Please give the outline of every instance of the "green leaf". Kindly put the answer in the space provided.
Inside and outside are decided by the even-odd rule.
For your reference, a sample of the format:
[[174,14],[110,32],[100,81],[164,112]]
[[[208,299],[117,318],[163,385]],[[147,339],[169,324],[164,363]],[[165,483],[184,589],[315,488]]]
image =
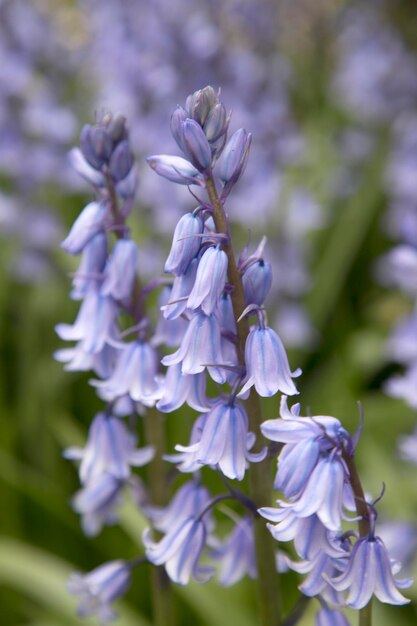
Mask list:
[[[12,588],[33,601],[37,602],[46,611],[49,620],[53,617],[60,621],[53,622],[65,626],[80,626],[80,620],[76,615],[76,598],[70,596],[66,590],[66,582],[70,573],[75,569],[70,564],[39,549],[5,536],[0,536],[0,585]],[[118,604],[117,609],[119,613],[118,626],[151,626],[149,622],[142,616],[131,611],[122,604]],[[84,619],[81,623],[87,626],[97,626],[97,619]]]

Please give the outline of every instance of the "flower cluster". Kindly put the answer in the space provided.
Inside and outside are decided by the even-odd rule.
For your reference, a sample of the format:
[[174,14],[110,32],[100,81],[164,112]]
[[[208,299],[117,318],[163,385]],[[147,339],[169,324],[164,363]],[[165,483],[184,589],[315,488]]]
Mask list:
[[[342,519],[349,520],[345,512],[356,508],[355,501],[360,497],[353,489],[355,468],[352,463],[357,436],[353,440],[337,419],[329,416],[300,417],[298,404],[288,410],[287,397],[282,397],[280,418],[263,422],[262,431],[267,438],[284,445],[279,455],[275,486],[286,496],[287,500],[278,500],[278,509],[262,508],[259,513],[271,522],[268,527],[275,540],[286,542],[292,540],[301,562],[286,561],[290,568],[300,573],[309,574],[299,588],[307,596],[320,596],[323,602],[338,607],[347,605],[359,611],[367,605],[374,593],[381,602],[393,604],[403,604],[409,601],[396,589],[410,586],[411,580],[400,580],[395,577],[399,570],[398,562],[391,561],[381,537],[375,535],[375,524],[376,514],[372,506],[362,502],[365,512],[357,510],[364,520],[365,514],[370,521],[366,533],[361,533],[352,547],[352,539],[356,533],[342,531]],[[319,619],[323,620],[328,609],[323,609],[324,613]],[[344,590],[348,592],[347,597],[343,595]]]
[[[166,319],[174,320],[182,316],[188,322],[178,350],[162,358],[162,363],[167,366],[166,383],[174,383],[157,406],[161,410],[178,406],[184,397],[181,382],[195,377],[201,382],[204,370],[219,385],[228,384],[232,391],[217,400],[203,400],[204,411],[199,420],[189,446],[176,446],[180,454],[169,456],[170,460],[179,461],[180,471],[193,471],[201,465],[217,466],[227,478],[242,480],[248,463],[263,460],[265,452],[254,454],[250,452],[256,438],[249,430],[249,420],[240,398],[246,398],[253,385],[259,395],[268,397],[280,390],[290,394],[298,393],[292,378],[300,372],[291,373],[284,347],[278,335],[266,325],[264,314],[259,314],[259,323],[251,329],[244,346],[244,355],[238,355],[241,348],[238,335],[236,305],[232,302],[234,285],[229,280],[234,267],[242,282],[244,297],[239,314],[249,306],[260,310],[271,286],[271,268],[261,255],[263,246],[254,254],[231,260],[230,239],[225,222],[223,230],[210,193],[208,201],[204,201],[192,212],[181,217],[175,229],[172,245],[164,269],[175,275],[171,295],[162,312]],[[172,133],[184,156],[155,155],[148,158],[148,164],[160,175],[178,184],[214,188],[214,171],[221,183],[219,201],[221,208],[244,171],[251,142],[251,135],[239,128],[228,141],[229,116],[217,93],[209,86],[188,97],[185,108],[178,106],[171,119]],[[195,383],[188,383],[188,390],[193,397],[190,405],[195,407]]]
[[[284,168],[305,164],[307,143],[291,110],[291,90],[294,86],[295,72],[289,57],[277,36],[284,22],[287,35],[289,24],[280,17],[280,5],[272,0],[263,0],[261,9],[242,0],[231,0],[226,3],[215,0],[208,6],[206,0],[196,0],[191,4],[185,0],[162,0],[142,6],[140,12],[129,2],[111,3],[105,6],[96,0],[87,0],[84,17],[88,23],[93,37],[84,51],[86,76],[99,86],[93,105],[97,108],[105,101],[113,109],[124,111],[129,116],[133,146],[138,155],[152,154],[157,145],[165,153],[172,151],[172,142],[165,131],[167,110],[171,110],[179,94],[186,94],[196,89],[196,75],[209,84],[222,85],[222,100],[232,109],[239,126],[258,130],[251,148],[251,164],[229,201],[231,222],[246,223],[255,235],[268,224],[274,224],[274,238],[277,243],[268,255],[276,273],[271,296],[271,308],[278,310],[275,325],[287,346],[294,345],[305,351],[315,337],[311,322],[299,301],[310,288],[308,262],[311,252],[308,234],[323,225],[323,211],[304,182],[305,177],[288,186]],[[154,227],[168,234],[185,207],[193,208],[182,188],[158,183],[139,161],[141,184],[137,194],[142,205],[151,207]],[[241,210],[241,206],[256,206],[256,211]]]
[[[85,448],[70,447],[64,452],[65,457],[79,462],[79,475],[81,487],[72,500],[74,510],[82,516],[83,531],[90,536],[98,534],[103,526],[115,522],[117,508],[127,487],[136,501],[145,503],[147,496],[137,476],[132,473],[132,468],[146,465],[155,454],[152,446],[137,448],[136,415],[141,415],[160,398],[158,377],[159,359],[156,346],[158,342],[149,337],[150,323],[145,310],[146,291],[142,288],[137,271],[139,250],[130,237],[126,219],[132,209],[136,183],[136,171],[130,147],[125,117],[104,113],[93,126],[86,125],[81,132],[81,147],[72,150],[70,156],[75,169],[94,187],[97,198],[86,206],[74,223],[61,248],[72,255],[81,255],[81,262],[73,276],[71,298],[82,303],[74,324],[57,324],[56,331],[62,340],[76,342],[73,347],[58,350],[55,355],[71,371],[93,370],[99,378],[89,381],[106,404],[106,409],[96,415],[90,427]],[[69,582],[69,591],[81,595],[80,615],[89,615],[96,611],[103,622],[115,617],[109,605],[126,591],[130,578],[130,567],[121,560],[101,566],[86,576],[74,575]],[[122,317],[130,316],[134,326],[122,332]],[[123,341],[126,334],[135,336],[132,341]]]
[[[127,415],[142,414],[151,406],[167,414],[187,404],[198,413],[187,445],[175,445],[175,452],[164,456],[180,472],[194,475],[179,488],[168,505],[152,501],[152,489],[141,505],[151,524],[142,537],[147,561],[163,568],[173,582],[184,586],[192,579],[203,582],[212,577],[218,564],[220,584],[229,586],[248,574],[264,588],[266,568],[261,567],[255,528],[265,517],[272,536],[282,542],[293,540],[300,562],[295,562],[279,550],[274,556],[270,535],[262,526],[262,559],[270,556],[270,577],[289,568],[308,575],[299,588],[305,596],[317,596],[321,603],[316,625],[348,623],[339,608],[347,605],[362,611],[374,594],[383,602],[402,605],[408,601],[397,590],[411,583],[395,578],[400,566],[391,560],[381,537],[375,534],[375,508],[365,500],[353,458],[360,434],[352,438],[336,418],[328,416],[301,417],[299,404],[287,407],[287,396],[299,394],[294,380],[302,370],[291,371],[282,338],[269,326],[264,304],[272,284],[272,266],[265,258],[265,238],[252,253],[246,247],[237,258],[233,249],[226,203],[245,170],[252,138],[243,128],[228,136],[231,119],[217,91],[208,86],[191,94],[171,115],[171,132],[182,155],[152,155],[147,162],[156,173],[175,184],[198,189],[192,195],[198,205],[178,220],[164,270],[173,280],[158,279],[143,289],[137,274],[137,251],[125,222],[132,208],[136,177],[125,122],[120,116],[104,115],[96,125],[83,128],[80,148],[71,152],[75,168],[94,186],[97,198],[82,211],[62,245],[68,253],[83,256],[73,280],[72,299],[83,301],[75,324],[56,326],[60,338],[77,342],[75,347],[56,353],[69,369],[93,369],[99,378],[90,381],[108,407],[94,418],[85,449],[69,448],[65,456],[80,461],[81,489],[73,500],[74,509],[82,515],[85,532],[94,534],[113,519],[123,486],[136,486],[131,467],[146,464],[154,454],[151,445],[139,450],[133,429],[122,418]],[[81,596],[80,613],[101,612],[106,620],[113,616],[109,605],[122,594],[129,581],[129,565],[117,560],[72,581],[70,588]],[[246,510],[242,517],[228,510],[236,525],[222,542],[215,536],[215,505],[226,498]],[[285,498],[278,500],[278,508],[259,507],[269,495],[267,457],[271,458],[280,449],[275,485]],[[150,323],[145,310],[146,293],[163,284],[159,297],[160,313],[154,336],[150,337]],[[205,465],[215,470],[229,491],[212,498],[201,482]],[[262,422],[260,398],[267,398],[283,394],[280,418]],[[343,531],[342,520],[349,520],[348,511],[356,511],[361,533]],[[247,471],[252,471],[250,497],[229,483],[243,480]],[[120,314],[129,314],[134,326],[121,332]],[[158,349],[164,345],[172,351],[161,358]],[[262,447],[261,435],[275,443]],[[135,333],[135,339],[126,343],[123,337]]]
[[227,496],[210,499],[209,491],[195,479],[185,482],[176,493],[167,507],[161,508],[154,507],[146,510],[155,529],[165,535],[159,542],[152,541],[150,528],[144,530],[143,539],[148,560],[157,566],[163,564],[171,580],[180,585],[188,584],[190,578],[203,582],[211,578],[217,569],[211,565],[200,564],[204,554],[218,565],[219,583],[223,586],[233,585],[246,575],[256,578],[256,566],[252,517],[247,515],[237,519],[235,528],[222,542],[214,534],[215,526],[212,508],[217,502]]

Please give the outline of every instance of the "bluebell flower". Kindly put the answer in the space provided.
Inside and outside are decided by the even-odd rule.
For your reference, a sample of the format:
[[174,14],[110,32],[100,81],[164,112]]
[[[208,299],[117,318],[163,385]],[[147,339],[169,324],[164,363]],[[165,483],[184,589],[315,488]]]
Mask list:
[[315,622],[315,626],[350,626],[349,621],[343,613],[337,609],[332,609],[326,606],[322,606],[316,615]]
[[116,318],[118,311],[117,305],[113,299],[105,296],[101,296],[97,286],[89,290],[81,306],[75,323],[72,325],[61,323],[56,326],[55,329],[59,337],[66,341],[78,341],[82,342],[82,349],[86,352],[97,353],[101,351],[107,343],[111,343],[115,339],[116,333]]
[[126,480],[130,475],[130,466],[143,466],[151,460],[154,452],[152,447],[136,448],[136,437],[128,429],[124,422],[120,419],[104,413],[99,413],[95,417],[90,427],[86,448],[67,448],[64,453],[65,458],[81,461],[79,473],[82,484],[86,484],[102,474],[107,473],[121,480]]
[[200,307],[203,312],[207,315],[211,315],[217,307],[218,300],[224,289],[227,276],[227,272],[228,262],[226,253],[218,246],[208,248],[204,253],[199,262],[195,282],[187,302],[187,307],[191,309],[196,309]]
[[200,412],[205,412],[209,410],[211,405],[210,401],[206,396],[206,376],[204,372],[199,374],[189,375],[181,373],[181,363],[167,367],[165,379],[162,385],[161,395],[155,407],[160,411],[165,413],[169,413],[177,409],[186,402],[192,408]]
[[253,579],[257,577],[257,572],[254,539],[253,519],[249,515],[238,520],[233,530],[227,538],[213,549],[212,558],[220,563],[219,581],[221,585],[227,587],[237,583],[246,575]]
[[121,560],[106,563],[98,567],[87,574],[75,573],[71,574],[67,583],[67,588],[70,593],[81,597],[77,610],[79,617],[87,617],[96,614],[101,624],[116,619],[117,613],[112,609],[111,605],[124,594],[130,586],[131,578],[131,572],[127,563]]
[[[290,510],[292,515],[303,518],[316,514],[325,527],[333,531],[339,531],[343,515],[343,507],[350,508],[353,498],[349,480],[349,473],[341,454],[346,447],[352,449],[353,443],[349,435],[337,419],[330,416],[300,417],[298,404],[289,409],[287,405],[287,399],[284,395],[281,401],[281,419],[269,420],[261,424],[261,431],[268,439],[285,444],[279,456],[277,477],[274,484],[291,500],[288,502],[278,501],[281,508]],[[292,523],[284,514],[278,513],[277,522],[287,519],[286,523]]]
[[325,527],[316,514],[303,518],[299,517],[290,509],[280,509],[264,507],[258,510],[259,514],[271,522],[267,526],[273,537],[280,542],[294,541],[294,546],[297,553],[304,560],[312,560],[317,556],[319,552],[323,552],[330,556],[337,558],[341,556],[340,544],[337,541],[337,533],[330,531]]
[[187,300],[194,284],[198,266],[198,259],[194,257],[189,264],[184,274],[175,277],[170,296],[169,302],[161,307],[164,317],[168,320],[172,320],[176,319],[183,314],[187,307]]
[[305,486],[311,473],[318,461],[320,454],[320,442],[316,439],[307,439],[293,444],[284,446],[279,456],[278,469],[274,483],[274,488],[283,492],[286,497],[292,497],[298,494]]
[[[163,533],[168,533],[173,526],[178,524],[179,520],[191,517],[197,518],[204,510],[210,501],[210,495],[207,489],[195,480],[190,480],[183,484],[177,491],[170,502],[166,507],[146,507],[146,514],[150,518],[155,529]],[[204,515],[205,524],[209,526],[213,523],[210,518],[210,512]]]
[[296,443],[302,440],[320,439],[324,449],[330,450],[334,445],[335,441],[339,446],[350,440],[350,436],[339,420],[331,416],[300,417],[300,404],[296,403],[289,408],[287,402],[287,396],[283,395],[280,402],[280,419],[273,419],[263,422],[262,427],[263,434],[268,438],[274,441],[290,444]]
[[206,413],[202,413],[195,421],[192,428],[188,446],[183,446],[178,443],[175,447],[178,453],[176,454],[165,454],[163,458],[168,461],[176,464],[176,469],[181,472],[187,473],[194,472],[198,472],[202,466],[198,459],[198,443],[199,443],[206,419]]
[[158,155],[147,157],[147,162],[154,171],[161,176],[173,182],[188,186],[194,184],[205,187],[205,182],[204,177],[190,162],[183,158],[178,156]]
[[386,520],[378,522],[378,535],[384,543],[390,556],[401,564],[404,571],[409,571],[414,563],[417,551],[417,528],[415,523],[397,520]]
[[58,361],[66,364],[64,368],[67,371],[86,371],[93,370],[99,376],[103,378],[109,377],[113,373],[115,358],[115,349],[107,343],[99,353],[86,352],[81,341],[73,347],[60,349],[54,352],[54,358]]
[[243,479],[248,462],[258,462],[264,459],[266,454],[266,449],[257,454],[249,452],[255,442],[255,434],[248,432],[248,417],[242,405],[226,399],[217,403],[206,415],[202,425],[201,436],[199,441],[187,447],[176,446],[177,450],[190,453],[199,464],[218,466],[221,471],[227,478],[239,480]]
[[358,611],[368,604],[373,594],[382,602],[397,605],[405,604],[410,602],[396,589],[409,587],[412,583],[412,579],[400,580],[394,576],[398,571],[398,564],[392,564],[382,539],[376,536],[369,535],[358,540],[354,546],[346,569],[340,576],[333,578],[326,576],[326,580],[338,591],[348,591],[346,603]]
[[280,419],[266,420],[261,426],[261,430],[265,437],[274,441],[285,444],[279,456],[278,465],[278,470],[275,481],[275,488],[279,489],[288,497],[293,497],[304,488],[322,453],[332,450],[335,444],[341,447],[345,444],[350,444],[350,436],[337,419],[330,416],[316,416],[309,418],[299,416],[300,405],[296,404],[289,410],[287,404],[287,397],[283,396],[281,400]]
[[162,364],[168,366],[182,363],[181,370],[183,374],[197,374],[203,371],[207,367],[210,375],[218,384],[223,384],[226,380],[226,376],[224,370],[217,365],[224,364],[221,347],[221,331],[216,315],[205,315],[202,311],[198,311],[193,314],[179,348],[175,353],[165,356],[162,360]]
[[71,298],[75,300],[82,300],[86,295],[90,289],[94,289],[97,279],[101,276],[104,269],[108,253],[108,247],[107,236],[104,232],[100,232],[93,237],[83,249],[81,261],[72,281],[72,285]]
[[172,273],[177,276],[184,274],[190,262],[197,254],[200,248],[201,242],[200,238],[193,235],[202,234],[204,225],[199,213],[187,213],[181,217],[175,228],[170,252],[164,266],[164,271],[168,273]]
[[72,499],[72,506],[75,511],[82,516],[81,523],[84,533],[90,537],[96,536],[101,530],[104,525],[114,524],[117,520],[115,511],[121,502],[121,496],[125,481],[121,480],[110,473],[102,473],[97,475],[87,483],[76,493]]
[[250,388],[254,385],[258,394],[264,397],[269,397],[274,395],[279,391],[288,395],[299,394],[291,378],[301,375],[301,369],[291,373],[285,349],[278,335],[271,328],[267,327],[251,327],[245,346],[245,360],[247,371],[247,375],[238,397],[243,397]]
[[108,379],[103,381],[93,380],[92,384],[100,390],[100,395],[108,401],[112,401],[121,396],[129,394],[133,401],[141,403],[146,406],[153,406],[160,395],[160,386],[156,380],[159,364],[159,357],[156,350],[149,343],[142,341],[134,341],[120,347],[119,354],[113,373]]
[[327,553],[319,551],[311,561],[307,560],[299,562],[295,562],[285,556],[285,559],[290,569],[300,574],[308,574],[299,587],[303,594],[309,597],[320,595],[329,603],[339,606],[344,606],[344,597],[331,586],[328,581],[328,576],[336,576],[345,569],[346,558],[350,555],[348,551],[343,552],[339,558],[332,558]]
[[167,320],[162,311],[171,299],[172,289],[168,286],[167,286],[161,290],[158,299],[158,303],[160,311],[158,316],[158,320],[151,341],[151,346],[158,346],[162,344],[169,347],[177,347],[185,333],[187,326],[187,320],[181,317],[177,317],[174,319]]
[[104,272],[104,279],[101,288],[101,294],[105,296],[110,296],[116,300],[127,300],[132,297],[132,292],[137,270],[138,254],[136,243],[129,239],[119,239],[114,245],[112,253],[107,262]]
[[[112,415],[119,418],[128,417],[132,417],[135,413],[138,415],[144,415],[146,411],[145,407],[140,403],[133,401],[129,395],[125,395],[117,398],[111,404]],[[100,396],[100,393],[97,394]]]
[[83,210],[74,223],[68,235],[60,245],[68,253],[74,255],[81,253],[84,248],[93,237],[105,229],[105,222],[107,214],[107,209],[105,204],[96,202],[90,202]]
[[336,531],[340,530],[343,511],[344,497],[344,484],[348,477],[346,468],[339,456],[334,453],[330,453],[320,457],[302,491],[299,495],[288,502],[279,500],[279,505],[283,508],[291,508],[294,514],[300,517],[307,517],[316,513],[324,526],[330,530]]
[[182,585],[186,585],[192,577],[200,582],[206,582],[214,573],[213,568],[199,564],[201,553],[205,546],[207,533],[204,521],[197,518],[189,517],[172,526],[168,532],[159,542],[155,542],[150,539],[150,529],[144,531],[142,539],[145,546],[145,552],[149,561],[156,565],[164,565],[167,573],[173,582]]

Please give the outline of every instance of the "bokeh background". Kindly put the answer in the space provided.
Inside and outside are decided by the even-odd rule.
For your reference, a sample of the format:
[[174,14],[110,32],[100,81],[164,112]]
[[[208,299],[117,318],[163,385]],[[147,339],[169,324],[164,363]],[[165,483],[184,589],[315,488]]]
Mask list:
[[[69,498],[78,486],[75,469],[61,457],[64,446],[83,443],[87,428],[100,403],[87,383],[89,375],[65,373],[52,356],[60,344],[54,332],[55,323],[72,321],[77,307],[68,297],[69,276],[75,265],[59,249],[59,241],[92,194],[68,164],[67,152],[77,141],[82,124],[94,122],[95,112],[108,109],[126,114],[139,170],[138,198],[130,222],[141,250],[140,267],[144,276],[160,276],[177,216],[193,205],[187,192],[157,178],[146,166],[143,156],[176,150],[168,130],[171,111],[191,92],[208,84],[221,88],[224,102],[233,113],[232,130],[242,126],[253,133],[253,147],[247,170],[229,203],[236,239],[243,247],[249,232],[254,243],[267,231],[267,257],[274,265],[274,287],[269,297],[270,321],[288,345],[291,365],[304,368],[299,385],[303,406],[313,414],[335,414],[352,431],[358,426],[358,399],[364,404],[365,424],[357,459],[366,489],[376,496],[385,482],[387,491],[379,507],[381,522],[408,522],[394,528],[393,541],[407,537],[409,568],[417,573],[412,561],[417,525],[417,467],[401,459],[397,442],[417,424],[417,402],[412,389],[387,395],[387,380],[402,374],[409,363],[390,339],[395,326],[413,311],[416,294],[409,279],[398,289],[404,271],[390,261],[390,250],[401,242],[417,246],[417,24],[414,0],[349,2],[337,0],[0,0],[0,347],[0,622],[2,626],[74,626],[82,622],[75,615],[75,602],[64,589],[70,570],[89,570],[104,561],[138,554],[145,520],[130,502],[123,507],[119,526],[105,529],[94,541],[84,537]],[[179,623],[223,626],[256,624],[252,585],[245,581],[230,590],[211,584],[177,589]],[[134,584],[120,608],[120,626],[150,626],[149,570],[145,567],[135,573]],[[417,623],[416,604],[402,608],[377,605],[375,624],[405,626]],[[168,447],[187,440],[193,411],[168,417]],[[294,600],[295,575],[285,577],[287,606]],[[311,626],[316,605],[313,600],[300,625]],[[265,403],[265,416],[277,416],[277,400]],[[407,594],[417,600],[417,585]]]

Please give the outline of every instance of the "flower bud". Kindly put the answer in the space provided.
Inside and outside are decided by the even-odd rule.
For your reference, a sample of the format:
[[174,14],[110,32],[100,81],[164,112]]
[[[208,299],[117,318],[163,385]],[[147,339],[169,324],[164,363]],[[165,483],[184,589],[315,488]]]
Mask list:
[[198,170],[202,172],[210,168],[212,157],[211,148],[202,128],[196,121],[189,119],[182,123],[183,134],[182,139],[184,146],[184,152]]
[[123,140],[116,147],[111,156],[109,166],[112,178],[116,181],[122,181],[129,173],[133,164],[133,159],[128,140]]
[[205,182],[199,171],[188,161],[182,157],[166,155],[154,155],[146,159],[151,168],[159,175],[175,183],[186,185],[196,184],[201,186],[205,186]]
[[212,86],[206,86],[205,88],[195,92],[186,99],[186,110],[189,117],[197,122],[202,126],[203,126],[211,110],[216,104],[218,101],[218,97]]
[[88,162],[96,169],[101,169],[102,165],[109,159],[112,151],[112,142],[111,138],[105,129],[100,126],[85,125],[81,131],[80,142],[81,151]]
[[233,134],[226,147],[223,153],[220,166],[220,178],[225,184],[233,185],[237,182],[244,170],[247,160],[251,143],[252,135],[241,128]]
[[185,150],[183,138],[183,128],[182,124],[186,121],[187,117],[186,111],[180,106],[178,106],[174,112],[171,117],[171,132],[176,142],[180,149],[184,152]]
[[227,138],[227,132],[224,133],[224,134],[219,137],[216,141],[211,141],[210,143],[212,154],[212,158],[217,160],[223,151],[226,144]]
[[[116,191],[119,196],[124,199],[132,199],[135,194],[136,189],[137,185],[137,171],[135,166],[133,165],[130,170],[127,176],[121,180],[116,184]],[[125,217],[128,215],[132,207],[132,203],[125,203],[120,210],[122,215]]]
[[117,143],[123,140],[127,139],[126,117],[118,113],[115,117],[110,120],[107,126],[107,131],[113,142]]
[[260,306],[263,304],[272,284],[272,269],[270,263],[266,263],[261,258],[258,262],[251,264],[243,274],[242,278],[247,304],[256,304]]
[[79,148],[73,148],[69,153],[69,160],[71,164],[77,172],[79,174],[93,186],[100,187],[105,185],[105,179],[104,175],[89,163],[82,152]]
[[209,142],[214,142],[227,132],[228,127],[228,123],[227,116],[225,108],[223,104],[219,102],[215,106],[210,112],[204,125],[204,131]]

